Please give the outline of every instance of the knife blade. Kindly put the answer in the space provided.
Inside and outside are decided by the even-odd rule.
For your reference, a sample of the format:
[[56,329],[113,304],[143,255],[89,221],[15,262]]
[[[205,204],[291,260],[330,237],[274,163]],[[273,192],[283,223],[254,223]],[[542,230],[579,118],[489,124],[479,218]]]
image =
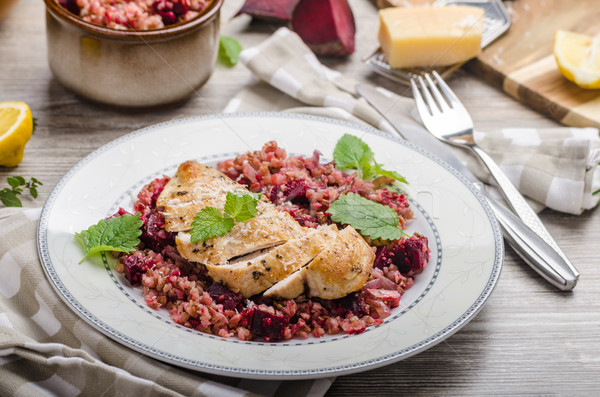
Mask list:
[[406,115],[406,108],[397,94],[380,87],[375,87],[364,84],[357,84],[356,91],[390,123],[401,137],[437,156],[454,168],[471,182],[482,192],[493,211],[500,225],[505,239],[529,266],[550,283],[561,290],[572,290],[578,282],[579,273],[566,257],[557,251],[531,229],[517,216],[489,195],[483,187],[483,185],[447,147],[414,121]]

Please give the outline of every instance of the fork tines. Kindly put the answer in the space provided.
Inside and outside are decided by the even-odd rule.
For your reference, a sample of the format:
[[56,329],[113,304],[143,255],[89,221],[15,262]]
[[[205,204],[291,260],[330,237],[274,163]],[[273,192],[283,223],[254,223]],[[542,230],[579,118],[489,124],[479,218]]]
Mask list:
[[460,105],[460,101],[450,88],[435,70],[430,73],[424,73],[420,75],[413,76],[411,79],[411,87],[419,112],[426,111],[432,116],[447,111]]

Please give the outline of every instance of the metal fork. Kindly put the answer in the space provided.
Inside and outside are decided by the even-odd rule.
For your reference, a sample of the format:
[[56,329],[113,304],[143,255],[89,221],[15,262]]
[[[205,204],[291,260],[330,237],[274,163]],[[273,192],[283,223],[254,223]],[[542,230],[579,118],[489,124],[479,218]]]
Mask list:
[[520,193],[490,156],[481,149],[475,142],[473,136],[473,122],[467,110],[437,72],[433,71],[431,74],[427,73],[411,78],[411,85],[418,112],[425,127],[431,134],[440,140],[454,145],[469,148],[483,161],[496,181],[506,200],[513,210],[523,221],[531,229],[555,250],[564,260],[575,275],[579,274],[547,230],[535,212],[528,204]]

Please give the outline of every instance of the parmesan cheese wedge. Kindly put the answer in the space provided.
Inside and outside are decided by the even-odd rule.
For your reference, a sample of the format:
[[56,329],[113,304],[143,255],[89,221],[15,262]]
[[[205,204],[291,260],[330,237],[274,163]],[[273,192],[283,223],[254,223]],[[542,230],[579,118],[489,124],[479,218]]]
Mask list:
[[383,52],[391,68],[445,66],[466,61],[478,55],[481,51],[481,38],[484,26],[484,9],[470,6],[448,6],[446,7],[395,7],[379,10],[380,24],[378,38]]

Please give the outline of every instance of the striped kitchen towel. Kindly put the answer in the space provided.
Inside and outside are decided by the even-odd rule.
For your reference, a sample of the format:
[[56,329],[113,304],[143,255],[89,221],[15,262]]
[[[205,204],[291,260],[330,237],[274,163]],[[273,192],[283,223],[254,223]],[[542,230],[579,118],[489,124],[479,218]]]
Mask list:
[[37,253],[36,234],[40,209],[0,208],[0,326],[0,396],[170,396],[286,396],[323,396],[331,384],[331,379],[284,381],[247,380],[216,376],[185,370],[162,363],[125,347],[105,336],[76,315],[58,296],[45,276]]
[[[538,210],[546,207],[572,214],[579,214],[596,206],[600,198],[600,140],[597,128],[572,128],[562,127],[551,129],[535,129],[513,128],[474,134],[477,143],[492,156],[513,183],[525,196],[538,203]],[[363,99],[358,97],[355,91],[356,81],[322,65],[297,35],[286,28],[281,28],[258,46],[244,50],[240,55],[240,59],[256,77],[259,82],[246,86],[226,107],[225,112],[246,111],[293,111],[345,119],[374,126],[388,133],[394,133],[394,129]],[[460,149],[450,148],[484,182],[491,182],[489,174],[479,159]],[[404,105],[406,113],[406,128],[423,128],[418,120],[412,99],[396,96],[394,100]]]

